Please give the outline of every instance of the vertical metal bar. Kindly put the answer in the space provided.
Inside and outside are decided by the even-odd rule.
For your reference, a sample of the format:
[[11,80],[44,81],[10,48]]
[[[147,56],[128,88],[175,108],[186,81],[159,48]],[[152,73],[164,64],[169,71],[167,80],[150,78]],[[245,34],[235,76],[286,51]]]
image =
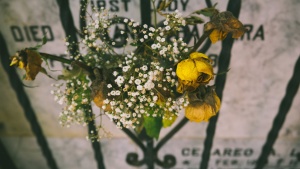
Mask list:
[[292,103],[299,88],[300,78],[300,56],[299,56],[294,68],[293,74],[286,88],[286,92],[280,104],[278,112],[275,118],[274,119],[272,127],[268,134],[267,139],[263,147],[262,146],[262,151],[258,159],[255,169],[261,169],[267,164],[268,158],[272,150],[272,148],[278,136],[279,132],[282,127],[288,113],[291,107]]
[[[57,0],[58,6],[59,6],[60,16],[61,22],[69,43],[72,44],[70,51],[70,53],[74,56],[79,55],[79,48],[77,44],[78,40],[77,42],[76,30],[71,12],[69,5],[69,1],[67,0]],[[98,169],[105,169],[105,167],[100,143],[95,141],[91,142],[94,153],[95,161],[96,159]],[[88,131],[96,131],[95,123],[94,120],[93,121],[89,121],[88,126]],[[86,22],[85,22],[84,18],[78,18],[80,19],[80,23],[81,29],[85,26]],[[81,3],[82,5],[86,5],[86,1],[82,0]],[[85,15],[80,10],[80,16],[81,16]],[[87,112],[84,113],[88,116]],[[86,8],[84,8],[84,11],[86,11]],[[82,10],[82,8],[79,9]]]
[[18,75],[14,67],[10,67],[9,64],[10,66],[9,54],[7,46],[3,37],[1,33],[0,34],[0,48],[1,62],[4,69],[8,75],[10,83],[17,96],[18,101],[24,111],[26,118],[28,121],[31,127],[32,131],[35,135],[38,143],[44,156],[46,159],[48,166],[52,169],[58,169],[58,167],[50,149],[47,141],[35,114],[35,112],[32,107],[29,99],[25,91],[24,92],[23,84]]
[[7,151],[1,140],[0,141],[0,168],[7,169],[17,169],[17,168],[10,156]]
[[56,0],[59,7],[59,10],[61,22],[66,35],[67,38],[68,36],[68,40],[70,43],[70,53],[71,53],[75,56],[79,54],[79,49],[77,43],[78,42],[76,34],[76,28],[75,28],[73,19],[69,5],[69,0]]
[[[209,49],[211,45],[211,42],[208,38],[205,43],[202,47],[202,48],[199,49],[198,52],[205,53],[206,53],[208,49]],[[206,4],[206,5],[208,8],[212,7],[212,5],[211,0],[205,0]]]
[[[151,25],[151,4],[150,0],[140,0],[140,7],[141,19],[141,23],[144,24]],[[155,156],[153,152],[153,139],[151,138],[147,138],[146,140],[147,142],[146,151],[144,159],[145,159],[146,164],[148,167],[148,169],[154,169],[154,163],[155,161],[154,156]]]
[[[105,169],[104,160],[102,153],[100,142],[96,141],[91,141],[91,143],[94,153],[94,157],[97,163],[97,168],[100,169]],[[95,122],[96,121],[92,120],[88,122],[88,133],[90,133],[90,131],[94,131],[95,134],[97,132]],[[92,117],[93,115],[93,113],[91,112],[84,112],[85,114],[85,116]],[[92,110],[92,107],[90,107],[90,110]]]
[[141,23],[144,24],[151,25],[151,4],[150,0],[140,0],[140,7],[141,19]]
[[80,3],[80,12],[79,10],[80,14],[79,19],[80,24],[80,28],[81,32],[83,32],[85,27],[86,27],[86,18],[87,6],[88,0],[81,0]]
[[153,138],[148,137],[147,139],[146,137],[147,150],[145,156],[146,163],[148,167],[148,169],[154,169],[154,165],[156,157],[156,154],[154,152],[154,147],[153,149],[154,142]]
[[[200,169],[207,169],[208,167],[209,162],[210,158],[210,152],[212,147],[215,131],[218,118],[218,114],[212,118],[211,119],[207,128],[206,132],[207,136],[204,142],[204,150],[202,154],[202,157],[200,165]],[[227,71],[230,63],[231,54],[231,50],[233,45],[234,39],[230,37],[228,37],[223,41],[222,42],[222,48],[220,53],[219,58],[218,74],[222,72],[223,72]],[[223,91],[225,86],[226,78],[226,74],[215,77],[217,78],[216,79],[216,92],[220,99],[221,101],[222,99]],[[232,12],[234,16],[238,18],[241,6],[241,0],[229,0],[228,6],[227,7],[227,11],[228,11]]]

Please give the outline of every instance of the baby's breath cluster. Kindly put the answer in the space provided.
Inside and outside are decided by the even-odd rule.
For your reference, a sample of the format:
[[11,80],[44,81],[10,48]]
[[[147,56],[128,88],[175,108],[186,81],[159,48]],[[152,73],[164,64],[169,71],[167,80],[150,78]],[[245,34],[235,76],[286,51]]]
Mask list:
[[[86,124],[90,118],[95,118],[91,110],[89,103],[93,100],[96,105],[102,109],[119,128],[135,128],[137,131],[141,127],[145,126],[146,130],[151,129],[151,124],[156,122],[155,127],[164,126],[170,126],[178,116],[178,112],[188,106],[190,100],[187,94],[181,93],[177,91],[179,84],[176,69],[176,65],[189,57],[190,49],[188,46],[178,34],[182,27],[186,26],[186,21],[178,11],[164,15],[166,19],[158,26],[142,25],[132,19],[111,17],[107,10],[102,9],[89,17],[89,23],[84,30],[81,42],[82,48],[85,49],[85,53],[72,58],[90,68],[86,71],[89,72],[74,76],[67,80],[64,91],[61,90],[62,85],[57,85],[58,90],[53,91],[57,102],[67,104],[60,116],[61,123],[68,126],[72,123]],[[110,39],[109,28],[115,24],[125,24],[127,28],[119,32],[125,39],[126,43],[132,46],[134,50],[128,50],[124,45],[124,52],[119,54],[115,49],[116,42]],[[107,135],[101,124],[95,131],[90,131],[88,138],[95,140],[101,130],[103,135]],[[189,85],[187,84],[180,84],[182,91],[185,90],[184,85]],[[129,39],[129,35],[134,38]],[[153,137],[157,137],[157,132]],[[197,84],[201,82],[194,82]]]
[[53,84],[52,86],[56,88],[56,89],[51,91],[51,94],[55,95],[54,96],[55,101],[56,101],[60,104],[65,104],[65,106],[59,116],[60,118],[60,123],[61,125],[69,127],[73,123],[85,125],[87,124],[88,120],[91,120],[92,116],[90,116],[85,112],[91,112],[90,101],[91,103],[90,92],[91,92],[89,86],[89,80],[87,79],[83,76],[79,77],[74,77],[68,80],[66,80],[66,85],[60,84]]
[[[116,123],[118,127],[134,128],[140,125],[144,117],[164,117],[165,112],[171,112],[168,116],[169,119],[176,118],[180,110],[188,104],[188,100],[185,96],[178,100],[178,96],[176,92],[177,79],[175,69],[176,63],[185,58],[189,50],[186,43],[180,38],[174,37],[174,31],[178,31],[181,26],[185,26],[185,22],[180,13],[177,11],[168,15],[162,27],[155,28],[146,24],[142,25],[132,19],[125,18],[119,21],[128,25],[130,32],[135,34],[137,38],[132,40],[131,44],[136,47],[135,52],[129,52],[121,56],[106,58],[104,54],[100,57],[103,63],[109,63],[113,60],[116,66],[111,69],[112,65],[101,64],[99,68],[104,70],[109,69],[111,73],[106,78],[105,85],[106,93],[104,98],[102,92],[99,105]],[[94,45],[100,51],[110,51],[102,45]],[[102,32],[101,26],[93,27],[93,32]],[[92,50],[88,53],[93,54],[98,56],[102,54]],[[96,42],[89,41],[90,45]],[[93,36],[91,40],[96,40]],[[100,35],[96,38],[101,39]],[[108,20],[103,23],[109,23]]]

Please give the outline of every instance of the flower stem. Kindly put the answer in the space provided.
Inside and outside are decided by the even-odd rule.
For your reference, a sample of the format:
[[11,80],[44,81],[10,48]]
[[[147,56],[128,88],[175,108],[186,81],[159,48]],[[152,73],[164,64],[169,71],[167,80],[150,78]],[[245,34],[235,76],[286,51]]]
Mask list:
[[83,63],[83,62],[71,60],[67,59],[57,56],[46,53],[44,53],[40,52],[40,55],[45,58],[48,59],[58,61],[62,63],[68,64],[72,65],[70,64],[74,64],[78,66],[83,69],[89,73],[89,75],[93,76],[94,75],[93,70],[93,68]]
[[67,59],[57,56],[45,53],[39,52],[39,54],[43,57],[47,59],[58,61],[63,63],[70,64],[74,61]]
[[196,51],[204,41],[211,33],[213,30],[214,29],[207,31],[204,32],[204,33],[199,39],[195,45],[194,45],[193,50],[192,48],[190,52],[189,50],[189,54],[195,52],[196,52]]

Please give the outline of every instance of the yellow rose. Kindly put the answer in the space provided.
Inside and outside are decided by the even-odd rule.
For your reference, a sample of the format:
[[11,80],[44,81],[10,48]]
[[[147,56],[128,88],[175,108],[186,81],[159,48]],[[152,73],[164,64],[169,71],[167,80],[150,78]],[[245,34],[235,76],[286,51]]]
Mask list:
[[177,92],[182,93],[185,91],[193,91],[201,84],[207,84],[212,78],[213,80],[213,69],[209,59],[208,56],[202,53],[195,52],[191,54],[190,53],[190,57],[178,63],[176,71],[176,73],[178,77],[178,83]]
[[213,30],[210,35],[209,37],[212,43],[216,43],[219,40],[224,40],[226,37],[228,33],[232,33],[232,38],[238,38],[242,36],[245,32],[246,30],[243,25],[238,19],[234,17],[232,13],[228,11],[224,11],[226,12],[217,13],[214,15],[212,17],[211,21],[205,24],[204,26],[204,30],[207,31]]
[[186,108],[185,111],[185,116],[191,121],[196,122],[207,121],[213,116],[217,114],[217,113],[220,109],[221,104],[220,103],[220,99],[212,88],[213,87],[206,87],[206,93],[205,93],[203,98],[200,99],[196,97],[196,93],[191,94],[189,95],[190,103]]
[[187,106],[185,111],[185,115],[190,121],[195,122],[208,121],[210,118],[211,117],[215,115],[217,113],[212,109],[211,105],[208,104],[204,102],[195,102],[191,103]]

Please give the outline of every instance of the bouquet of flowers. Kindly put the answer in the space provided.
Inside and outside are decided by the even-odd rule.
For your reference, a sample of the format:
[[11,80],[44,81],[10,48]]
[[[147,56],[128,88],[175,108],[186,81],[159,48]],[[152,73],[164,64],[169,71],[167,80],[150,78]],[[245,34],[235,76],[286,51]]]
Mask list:
[[[132,128],[138,133],[145,129],[148,136],[158,138],[161,128],[171,126],[177,118],[180,111],[185,109],[185,117],[194,122],[207,121],[219,111],[221,104],[213,86],[207,85],[215,76],[210,58],[203,53],[196,52],[198,48],[207,37],[213,43],[222,40],[231,32],[233,38],[239,38],[246,31],[242,23],[229,12],[219,12],[215,7],[198,10],[185,17],[180,12],[168,13],[161,12],[170,5],[170,1],[162,1],[158,9],[153,10],[165,18],[162,26],[141,24],[131,19],[112,16],[107,10],[102,9],[85,19],[89,22],[82,33],[82,38],[79,43],[83,50],[71,53],[68,59],[37,51],[40,47],[46,43],[19,51],[12,57],[11,65],[15,65],[26,71],[25,80],[34,80],[38,73],[42,72],[51,77],[41,63],[50,59],[69,64],[69,68],[63,71],[62,75],[57,77],[58,84],[53,85],[56,89],[51,92],[57,102],[65,105],[60,115],[60,124],[68,126],[73,123],[86,124],[97,117],[91,110],[91,101],[101,109],[101,113],[106,115],[120,128]],[[121,53],[115,50],[116,42],[108,40],[109,28],[113,22],[123,22],[126,26],[133,39],[125,38],[131,47],[129,51],[125,49]],[[194,46],[189,46],[183,39],[177,36],[181,28],[189,25],[202,24],[203,20],[200,16],[210,17],[210,21],[204,24],[204,33],[199,39],[195,38]],[[66,42],[69,51],[72,51],[77,42]],[[99,130],[104,127],[100,124],[97,129]],[[120,34],[126,34],[122,30]]]

